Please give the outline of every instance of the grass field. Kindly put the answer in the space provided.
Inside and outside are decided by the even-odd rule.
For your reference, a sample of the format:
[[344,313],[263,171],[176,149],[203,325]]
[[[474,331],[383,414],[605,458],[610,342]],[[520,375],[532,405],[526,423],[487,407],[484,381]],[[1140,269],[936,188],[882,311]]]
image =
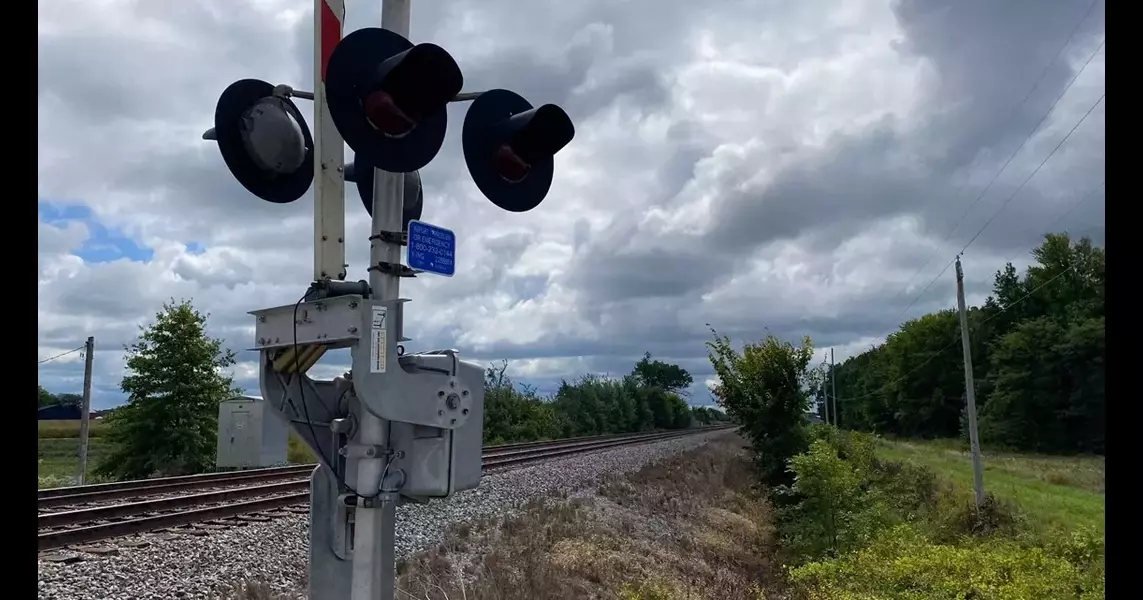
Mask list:
[[[38,470],[39,488],[56,487],[74,484],[78,469],[79,438],[41,438],[38,443]],[[88,456],[88,475],[86,483],[96,483],[91,474],[94,467],[106,454],[108,447],[101,438],[90,438]]]
[[[75,438],[79,439],[80,421],[76,420],[42,420],[38,422],[39,439]],[[101,420],[91,420],[89,423],[89,437],[94,438],[101,437],[105,430],[105,422]]]
[[[43,488],[73,485],[78,470],[79,436],[80,422],[76,420],[56,420],[54,421],[38,421],[38,487]],[[96,483],[90,474],[95,465],[107,453],[107,447],[102,438],[105,431],[105,422],[92,420],[89,424],[88,476],[85,483]]]
[[[1104,457],[1059,457],[1000,453],[992,454],[983,449],[982,454],[984,466],[984,486],[986,491],[1017,506],[1035,525],[1041,528],[1066,530],[1085,525],[1103,533],[1105,510],[1104,485],[1105,480]],[[877,452],[886,459],[911,462],[929,467],[966,494],[972,494],[973,478],[970,454],[957,444],[946,441],[922,442],[882,441]]]
[[[38,487],[43,488],[73,485],[78,470],[79,428],[79,421],[39,421],[38,460]],[[96,483],[100,482],[91,474],[94,467],[108,452],[109,448],[103,437],[106,430],[104,421],[91,421],[89,431],[89,468],[86,483]],[[309,464],[318,462],[314,454],[295,432],[291,431],[289,435],[289,442],[287,458],[291,464]]]

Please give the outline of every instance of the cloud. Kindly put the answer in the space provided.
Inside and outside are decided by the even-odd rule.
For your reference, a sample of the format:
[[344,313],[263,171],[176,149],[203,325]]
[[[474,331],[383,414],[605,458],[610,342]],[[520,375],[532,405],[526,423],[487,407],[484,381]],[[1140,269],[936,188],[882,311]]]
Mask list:
[[[538,103],[562,104],[576,122],[577,137],[559,156],[552,190],[540,208],[525,214],[504,214],[480,196],[461,159],[458,135],[466,107],[451,105],[445,147],[423,174],[427,220],[457,231],[458,273],[451,279],[420,277],[402,283],[410,350],[453,347],[472,360],[509,359],[516,377],[545,389],[584,372],[624,374],[645,350],[693,370],[696,402],[705,401],[707,323],[738,340],[809,335],[840,360],[875,343],[906,318],[954,304],[951,270],[928,285],[971,238],[964,260],[970,303],[984,300],[996,269],[1009,259],[1021,265],[1048,227],[1103,240],[1104,107],[1099,104],[1023,189],[1018,188],[1104,93],[1103,3],[1086,0],[1051,0],[1029,8],[984,0],[866,0],[784,3],[727,0],[699,5],[676,0],[487,2],[465,1],[414,4],[412,35],[450,49],[465,73],[465,90],[509,87]],[[199,138],[212,123],[216,96],[232,81],[250,76],[309,90],[312,86],[312,8],[285,1],[173,3],[58,0],[39,12],[39,352],[41,360],[96,337],[96,406],[121,402],[122,348],[169,298],[191,298],[229,348],[244,350],[253,337],[249,310],[293,303],[309,283],[312,256],[311,193],[291,205],[271,205],[249,195],[228,173],[215,147]],[[365,278],[369,223],[351,185],[346,199],[349,278]],[[78,391],[83,369],[75,354],[40,366],[41,385],[58,392]],[[347,31],[379,22],[377,3],[347,2]],[[235,375],[247,390],[258,389],[251,353],[243,352]],[[324,359],[323,374],[340,372],[346,357]]]

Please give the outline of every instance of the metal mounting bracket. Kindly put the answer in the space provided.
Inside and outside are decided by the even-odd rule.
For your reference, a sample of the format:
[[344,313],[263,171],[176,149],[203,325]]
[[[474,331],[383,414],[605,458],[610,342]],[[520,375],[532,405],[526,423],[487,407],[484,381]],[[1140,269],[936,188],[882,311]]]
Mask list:
[[352,348],[353,385],[358,398],[369,412],[383,419],[445,429],[456,429],[466,423],[471,407],[472,393],[458,376],[458,361],[455,352],[433,355],[399,355],[397,347],[401,336],[404,299],[384,301],[363,298],[359,295],[344,295],[254,311],[256,344],[253,349],[269,355],[262,367],[305,373],[327,349]]

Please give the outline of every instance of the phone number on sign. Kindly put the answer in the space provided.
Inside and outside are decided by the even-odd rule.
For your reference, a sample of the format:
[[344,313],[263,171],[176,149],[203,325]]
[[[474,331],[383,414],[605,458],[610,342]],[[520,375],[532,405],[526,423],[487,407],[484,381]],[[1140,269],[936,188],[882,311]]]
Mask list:
[[453,261],[451,254],[445,248],[433,246],[421,243],[413,243],[411,249],[419,259],[428,255],[433,257],[433,262],[438,265],[443,267],[452,265]]

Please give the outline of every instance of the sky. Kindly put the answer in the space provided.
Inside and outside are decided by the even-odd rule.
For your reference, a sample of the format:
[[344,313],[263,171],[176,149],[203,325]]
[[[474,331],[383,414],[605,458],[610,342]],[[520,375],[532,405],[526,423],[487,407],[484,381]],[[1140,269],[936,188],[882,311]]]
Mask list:
[[[477,363],[509,360],[509,375],[544,392],[583,373],[623,375],[645,351],[693,373],[692,403],[709,404],[708,324],[739,343],[773,334],[791,342],[810,335],[821,361],[833,350],[838,362],[878,343],[908,318],[955,306],[954,257],[962,251],[968,303],[977,305],[988,295],[995,271],[1009,261],[1022,268],[1045,231],[1062,231],[1104,242],[1104,6],[1089,0],[776,0],[685,2],[678,0],[444,0],[412,3],[411,39],[446,47],[464,72],[464,91],[510,88],[533,102],[564,106],[576,125],[576,139],[557,155],[553,188],[539,208],[519,215],[501,211],[482,196],[466,171],[459,140],[466,104],[449,105],[449,131],[438,157],[422,171],[426,221],[452,229],[458,237],[457,274],[451,278],[424,276],[402,282],[409,351],[451,347]],[[294,303],[312,280],[312,191],[290,205],[270,204],[251,195],[228,173],[216,144],[202,140],[221,90],[235,80],[252,77],[312,91],[313,3],[300,0],[200,0],[193,2],[54,0],[38,4],[38,352],[40,362],[94,340],[93,408],[122,404],[123,350],[169,299],[189,299],[208,316],[208,332],[239,353],[235,383],[258,394],[251,310]],[[366,278],[369,218],[350,184],[346,201],[348,278]],[[84,360],[76,352],[38,364],[39,383],[53,393],[80,391]],[[347,1],[346,32],[380,23],[380,2]],[[310,374],[328,378],[346,370],[348,355],[332,352]],[[312,102],[297,101],[312,126]]]

